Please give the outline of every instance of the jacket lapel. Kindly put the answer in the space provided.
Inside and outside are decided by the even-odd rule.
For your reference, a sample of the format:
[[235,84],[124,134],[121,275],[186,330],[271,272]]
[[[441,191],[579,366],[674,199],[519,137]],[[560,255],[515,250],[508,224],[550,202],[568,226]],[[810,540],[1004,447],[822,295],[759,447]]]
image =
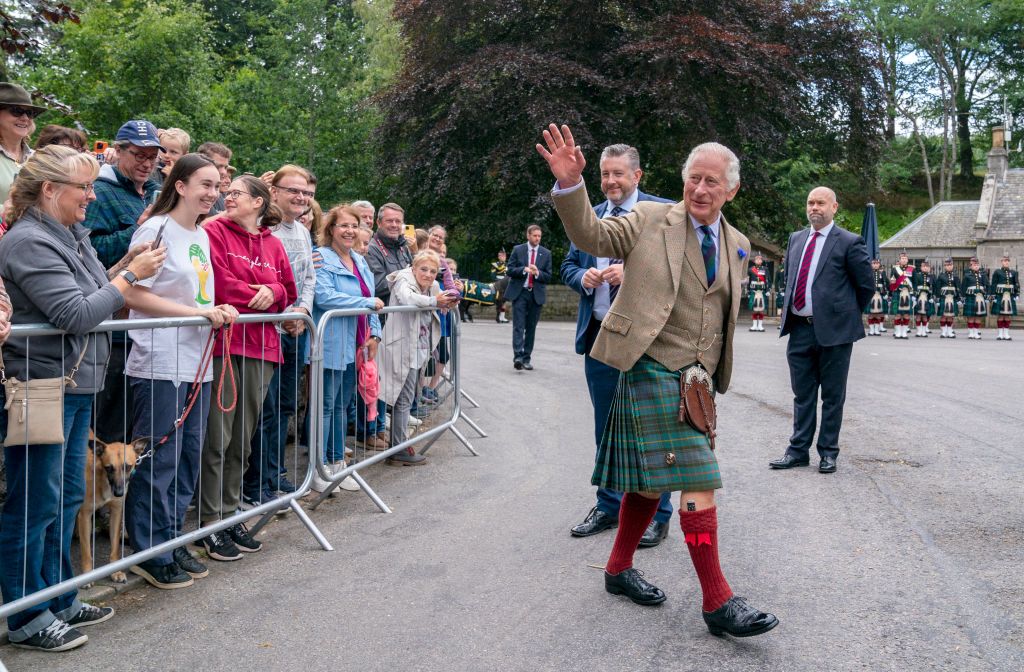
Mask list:
[[833,224],[833,227],[830,233],[824,242],[812,282],[816,280],[825,264],[823,263],[830,253],[836,243],[839,236],[839,232],[836,228],[837,225]]
[[720,224],[720,240],[721,248],[719,256],[719,266],[728,266],[728,279],[732,296],[737,296],[740,288],[740,271],[743,264],[739,263],[739,258],[737,252],[738,247],[732,229],[728,224],[723,214]]
[[682,261],[683,257],[689,258],[690,238],[694,237],[688,234],[689,223],[685,208],[672,208],[665,217],[668,224],[664,230],[665,245],[673,286],[673,294],[678,292],[682,269]]

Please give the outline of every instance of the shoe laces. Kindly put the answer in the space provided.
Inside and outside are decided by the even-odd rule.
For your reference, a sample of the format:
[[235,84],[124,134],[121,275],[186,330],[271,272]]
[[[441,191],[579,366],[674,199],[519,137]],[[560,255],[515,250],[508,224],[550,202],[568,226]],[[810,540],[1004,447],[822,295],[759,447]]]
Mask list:
[[66,622],[60,619],[56,619],[55,621],[45,628],[42,632],[44,636],[59,640],[64,638],[72,629],[72,626]]

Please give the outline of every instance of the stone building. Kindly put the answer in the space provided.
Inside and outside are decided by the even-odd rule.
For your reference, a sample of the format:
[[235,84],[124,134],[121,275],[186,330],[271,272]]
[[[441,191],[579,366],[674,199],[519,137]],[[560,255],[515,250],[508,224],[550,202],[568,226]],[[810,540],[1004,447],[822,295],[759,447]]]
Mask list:
[[998,268],[1002,254],[1008,253],[1016,267],[1024,264],[1024,169],[1010,169],[1003,128],[993,128],[993,149],[989,152],[987,171],[978,201],[944,201],[937,204],[880,245],[883,265],[890,265],[895,262],[900,252],[906,250],[910,259],[918,263],[926,259],[934,265],[946,257],[953,257],[958,271],[962,272],[970,257],[977,256],[984,269]]

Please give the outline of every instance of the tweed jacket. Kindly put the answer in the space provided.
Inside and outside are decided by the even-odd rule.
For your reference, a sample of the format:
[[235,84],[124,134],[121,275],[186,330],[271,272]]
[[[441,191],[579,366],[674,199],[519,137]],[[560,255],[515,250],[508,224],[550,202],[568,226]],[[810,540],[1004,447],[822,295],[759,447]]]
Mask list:
[[[622,258],[625,265],[624,280],[606,317],[591,352],[592,357],[622,371],[629,370],[649,348],[664,327],[677,300],[686,302],[687,318],[700,325],[702,294],[708,290],[704,264],[697,245],[687,245],[688,238],[696,235],[687,213],[685,202],[674,204],[638,202],[633,211],[624,216],[599,219],[590,205],[586,190],[582,187],[568,193],[552,195],[554,205],[570,239],[579,249],[597,256]],[[746,237],[728,224],[723,215],[720,230],[720,256],[728,255],[730,297],[722,332],[722,352],[714,375],[715,389],[723,393],[728,389],[732,368],[732,344],[740,302],[741,281],[747,270],[741,258],[749,254],[750,244]],[[680,292],[680,282],[693,289],[693,299]],[[694,340],[700,332],[694,330]]]

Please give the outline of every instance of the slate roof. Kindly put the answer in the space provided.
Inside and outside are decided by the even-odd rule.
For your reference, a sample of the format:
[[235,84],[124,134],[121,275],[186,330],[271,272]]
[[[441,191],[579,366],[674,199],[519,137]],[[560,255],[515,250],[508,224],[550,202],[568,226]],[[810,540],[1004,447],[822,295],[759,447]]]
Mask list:
[[984,236],[985,240],[996,239],[1024,239],[1024,169],[1012,169],[1007,171],[1005,180],[998,183],[996,187],[996,197],[992,220]]
[[974,247],[976,243],[975,239],[974,226],[978,213],[980,201],[945,201],[939,203],[924,213],[882,244],[881,249],[906,248],[945,248]]

